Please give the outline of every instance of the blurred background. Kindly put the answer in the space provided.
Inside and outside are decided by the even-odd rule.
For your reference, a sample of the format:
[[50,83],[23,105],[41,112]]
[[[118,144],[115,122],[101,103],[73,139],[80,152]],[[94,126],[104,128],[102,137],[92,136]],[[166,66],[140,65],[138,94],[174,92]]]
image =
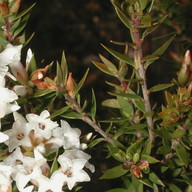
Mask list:
[[[115,62],[118,62],[104,50],[100,43],[119,51],[123,48],[116,45],[110,44],[110,40],[119,41],[129,41],[130,39],[128,30],[119,20],[109,0],[23,0],[21,9],[27,9],[31,4],[36,3],[35,7],[32,10],[31,15],[26,30],[26,37],[35,32],[34,37],[28,45],[34,53],[39,67],[46,65],[54,61],[60,61],[61,56],[63,51],[65,51],[69,67],[69,71],[73,72],[73,76],[76,81],[80,80],[87,68],[91,68],[82,94],[89,97],[92,88],[96,89],[95,90],[98,103],[107,97],[106,92],[109,88],[104,81],[115,81],[95,68],[91,61],[98,60],[98,52]],[[144,53],[149,54],[159,47],[163,40],[176,33],[176,37],[166,53],[161,57],[159,61],[153,64],[147,72],[149,87],[158,83],[167,83],[173,78],[175,73],[180,68],[180,63],[171,57],[170,51],[174,51],[180,59],[187,49],[191,49],[192,45],[192,37],[191,33],[192,27],[192,4],[191,0],[156,0],[154,8],[154,17],[163,13],[168,14],[168,17],[158,30],[153,33],[144,43]],[[86,184],[82,191],[97,192],[102,192],[115,186],[121,186],[121,183],[109,181],[98,181],[97,177],[101,176],[102,172],[108,166],[110,167],[113,163],[110,158],[110,165],[108,160],[104,161],[102,157],[104,152],[101,145],[96,147],[97,154],[93,150],[92,152],[95,156],[96,173],[92,174],[93,179],[90,183]],[[159,94],[153,94],[154,102],[158,102],[163,103],[163,95]],[[104,114],[103,109],[100,105],[98,108],[98,117]],[[158,38],[155,36],[161,36]]]

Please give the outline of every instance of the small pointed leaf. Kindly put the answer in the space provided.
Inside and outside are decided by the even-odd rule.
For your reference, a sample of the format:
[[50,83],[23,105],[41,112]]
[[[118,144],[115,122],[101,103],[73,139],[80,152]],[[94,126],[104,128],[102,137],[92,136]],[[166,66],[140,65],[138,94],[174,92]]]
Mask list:
[[100,178],[101,179],[111,179],[120,177],[124,175],[128,172],[128,170],[124,170],[120,164],[119,166],[117,166],[107,170]]
[[106,47],[107,46],[102,45],[105,49],[115,57],[121,61],[126,63],[127,64],[132,65],[130,66],[134,67],[134,63],[132,59],[131,59],[127,56],[123,54],[118,52]]
[[168,88],[173,86],[175,84],[171,83],[167,83],[169,84],[161,84],[154,86],[149,89],[150,92],[157,92]]

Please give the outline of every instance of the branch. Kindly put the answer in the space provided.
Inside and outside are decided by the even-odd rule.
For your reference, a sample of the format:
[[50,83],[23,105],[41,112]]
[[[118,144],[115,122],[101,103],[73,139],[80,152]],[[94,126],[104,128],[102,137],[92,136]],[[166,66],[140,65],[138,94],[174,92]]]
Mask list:
[[[151,112],[151,106],[149,97],[149,93],[147,87],[146,75],[146,71],[144,67],[144,62],[142,62],[143,55],[142,51],[142,47],[143,39],[141,39],[140,34],[140,30],[136,28],[135,28],[131,31],[131,35],[133,39],[135,44],[134,51],[134,59],[140,78],[142,79],[141,84],[142,91],[144,99],[144,103],[147,114],[149,112]],[[149,137],[151,141],[154,141],[154,135],[153,131],[154,127],[153,120],[151,116],[147,116],[146,119],[147,119],[148,127]],[[132,21],[133,25],[138,26],[140,25],[140,18],[137,18],[139,17],[135,15],[133,16],[132,17]]]
[[88,124],[97,132],[104,138],[105,138],[106,141],[112,145],[115,145],[113,139],[104,132],[101,128],[101,127],[98,126],[86,113],[82,112],[82,110],[78,103],[77,103],[75,99],[74,99],[69,95],[65,95],[65,97],[66,101],[67,101],[72,105],[72,109],[79,113],[81,115],[81,119]]

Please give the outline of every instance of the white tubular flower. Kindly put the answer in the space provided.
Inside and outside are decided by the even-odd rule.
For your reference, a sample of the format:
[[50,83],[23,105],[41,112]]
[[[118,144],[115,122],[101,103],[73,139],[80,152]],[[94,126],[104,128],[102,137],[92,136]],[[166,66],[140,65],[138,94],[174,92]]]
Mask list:
[[80,138],[81,133],[80,129],[76,128],[71,128],[69,124],[66,121],[62,120],[61,121],[61,127],[57,128],[53,130],[53,137],[58,138],[54,141],[57,142],[58,140],[58,145],[60,145],[62,140],[64,149],[72,149],[74,148],[79,149],[80,147],[80,141],[79,136]]
[[8,89],[9,88],[0,87],[0,110],[1,108],[0,113],[0,118],[2,118],[7,114],[14,112],[12,111],[16,111],[20,108],[15,101],[16,99],[17,101],[18,97],[13,91]]
[[31,147],[32,145],[29,136],[29,134],[31,130],[29,127],[26,127],[26,121],[20,114],[15,112],[14,115],[16,121],[13,124],[12,129],[10,129],[4,132],[5,133],[9,136],[9,140],[4,144],[8,145],[9,151],[10,152],[14,151],[13,150],[19,146]]
[[26,63],[26,70],[28,70],[29,64],[33,56],[32,50],[30,49],[29,48],[27,52]]
[[26,119],[28,120],[27,127],[28,127],[33,130],[34,130],[35,134],[35,137],[41,138],[41,139],[45,138],[46,139],[50,139],[52,135],[52,130],[58,126],[59,125],[55,122],[54,122],[49,118],[48,118],[50,115],[50,113],[46,110],[42,112],[41,113],[39,116],[35,114],[30,114],[26,115]]
[[0,163],[0,191],[3,192],[10,191],[12,190],[11,181],[11,176],[12,170],[11,166],[4,165],[3,163]]
[[26,157],[28,156],[23,156],[23,160],[21,164],[18,164],[14,166],[14,168],[15,174],[14,179],[16,183],[16,185],[19,191],[23,191],[23,190],[30,180],[33,183],[38,176],[39,178],[42,174],[41,165],[42,167],[45,163],[46,165],[46,160],[38,151],[34,151],[34,158]]
[[25,188],[21,191],[24,192],[32,192],[32,191],[34,187],[35,186],[29,186]]
[[82,151],[77,149],[72,149],[74,150],[65,150],[64,154],[63,152],[63,156],[64,156],[70,159],[84,159],[88,162],[86,162],[85,167],[89,169],[90,169],[90,170],[92,173],[95,172],[95,167],[87,161],[90,159],[91,159],[91,156],[86,153]]
[[66,184],[70,190],[74,187],[77,182],[81,182],[90,181],[90,177],[89,176],[83,169],[87,160],[83,159],[70,159],[65,156],[63,154],[58,157],[58,161],[61,166],[62,167],[58,170],[56,170],[50,178],[51,182],[55,183],[56,181],[57,185],[57,186],[61,187]]

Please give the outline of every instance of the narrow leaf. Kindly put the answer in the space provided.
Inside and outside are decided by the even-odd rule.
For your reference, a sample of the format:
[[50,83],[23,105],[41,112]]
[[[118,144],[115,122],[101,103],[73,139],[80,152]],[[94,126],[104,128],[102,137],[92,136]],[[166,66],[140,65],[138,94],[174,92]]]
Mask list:
[[75,96],[77,94],[84,84],[85,81],[89,71],[89,69],[87,69],[87,70],[82,78],[78,84],[75,89]]
[[131,21],[123,12],[120,7],[120,3],[119,5],[118,2],[113,0],[111,0],[112,3],[119,18],[122,22],[127,28],[131,28]]
[[167,84],[161,84],[154,86],[149,89],[150,92],[157,92],[168,88],[174,85],[173,83],[169,83]]
[[119,166],[117,166],[107,170],[100,178],[101,179],[111,179],[121,177],[123,175],[125,175],[128,171],[129,170],[124,170],[120,164]]
[[92,90],[92,96],[91,109],[91,116],[92,120],[95,120],[96,112],[97,105],[96,104],[96,99],[95,94],[93,88]]
[[117,99],[108,99],[102,102],[103,107],[104,106],[111,107],[112,108],[116,108],[120,109],[121,108]]
[[171,192],[182,192],[182,190],[177,187],[177,186],[173,184],[169,184],[169,188]]
[[158,176],[153,172],[152,172],[150,173],[149,174],[149,178],[151,182],[152,180],[152,182],[162,186],[165,186]]
[[63,84],[64,83],[63,80],[63,76],[60,64],[57,62],[57,67],[56,71],[57,77],[57,83],[59,84]]
[[64,52],[63,52],[61,60],[61,66],[60,64],[61,67],[63,78],[62,77],[64,84],[67,80],[68,74],[68,68],[66,59],[65,54]]
[[189,157],[187,151],[182,145],[178,145],[176,149],[176,153],[181,162],[187,167],[189,162]]
[[118,52],[106,47],[107,46],[102,45],[105,49],[115,57],[121,61],[125,62],[127,64],[132,65],[130,66],[134,67],[134,63],[132,59],[131,59],[127,56],[123,54]]
[[142,159],[147,160],[150,164],[159,163],[160,161],[148,155],[143,154],[141,157]]
[[113,63],[103,56],[99,54],[99,56],[102,61],[107,67],[109,70],[110,71],[114,73],[114,74],[117,73],[117,68],[116,67]]
[[70,107],[68,106],[66,106],[60,109],[58,109],[52,113],[51,114],[49,118],[52,118],[57,117],[61,115],[66,112],[66,111],[70,109]]
[[105,66],[107,65],[103,65],[105,64],[99,62],[93,61],[92,63],[99,69],[103,72],[109,75],[112,75],[113,77],[113,73],[109,71],[109,69]]
[[142,146],[143,138],[141,138],[139,139],[128,147],[126,151],[126,154],[130,153],[133,154],[137,153],[138,151],[138,154],[141,150]]

